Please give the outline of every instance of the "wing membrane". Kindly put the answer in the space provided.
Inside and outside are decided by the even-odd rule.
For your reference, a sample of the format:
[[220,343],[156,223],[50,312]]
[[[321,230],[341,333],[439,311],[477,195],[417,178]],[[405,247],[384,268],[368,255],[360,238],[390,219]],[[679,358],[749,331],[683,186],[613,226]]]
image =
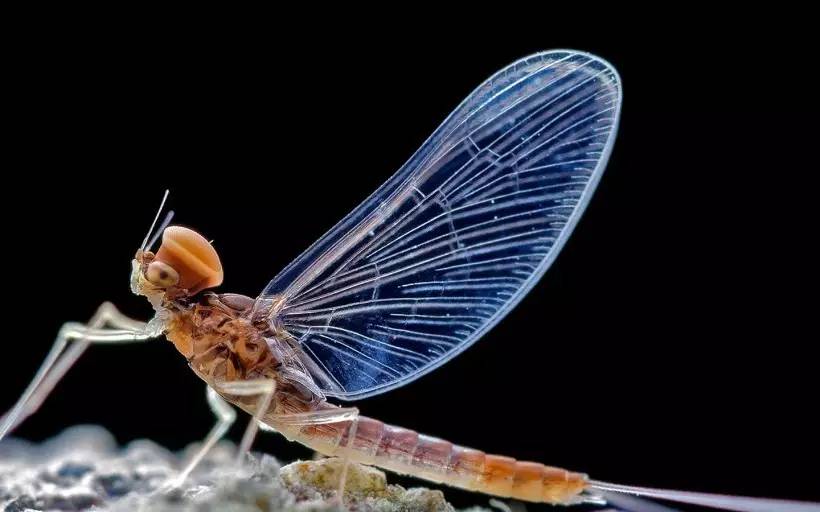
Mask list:
[[506,314],[521,299],[554,260],[581,215],[604,169],[616,133],[621,101],[620,81],[612,66],[593,56],[575,51],[555,51],[534,55],[504,68],[472,93],[394,176],[269,283],[260,298],[278,297],[283,302],[276,312],[277,322],[298,340],[314,378],[328,395],[353,400],[383,392],[423,375],[467,348]]

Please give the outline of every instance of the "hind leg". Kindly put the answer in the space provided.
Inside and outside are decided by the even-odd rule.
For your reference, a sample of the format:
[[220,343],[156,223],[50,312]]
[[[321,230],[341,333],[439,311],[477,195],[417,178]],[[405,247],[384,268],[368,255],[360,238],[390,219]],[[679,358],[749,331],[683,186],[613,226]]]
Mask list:
[[347,443],[342,458],[344,462],[339,480],[337,497],[340,503],[343,501],[344,491],[350,460],[350,454],[352,450],[358,424],[359,412],[357,408],[345,408],[341,407],[300,413],[284,414],[265,414],[269,408],[276,387],[274,381],[260,380],[256,381],[237,381],[218,385],[219,391],[228,394],[243,396],[261,395],[252,420],[247,429],[241,445],[245,451],[240,450],[238,456],[240,461],[248,450],[259,425],[265,430],[275,430],[274,428],[261,422],[262,416],[273,424],[284,427],[297,427],[312,426],[345,422],[350,422],[347,434]]
[[115,344],[139,342],[155,337],[159,334],[146,323],[132,319],[119,312],[113,304],[105,302],[98,309],[90,321],[86,324],[70,322],[63,325],[50,351],[29,385],[13,407],[4,416],[0,425],[0,440],[36,411],[54,387],[91,344]]
[[358,424],[358,409],[355,409],[355,415],[350,424],[348,431],[348,437],[347,448],[344,453],[343,460],[344,462],[342,472],[340,476],[338,490],[338,499],[340,504],[343,503],[344,493],[347,475],[350,463],[350,454],[352,451],[354,438],[355,440]]
[[350,458],[357,432],[359,412],[357,408],[353,407],[345,408],[338,408],[283,415],[274,415],[269,417],[271,421],[279,425],[296,427],[349,422],[347,433],[347,442],[342,455],[343,464],[338,484],[337,500],[341,504],[343,503],[344,491],[350,463]]

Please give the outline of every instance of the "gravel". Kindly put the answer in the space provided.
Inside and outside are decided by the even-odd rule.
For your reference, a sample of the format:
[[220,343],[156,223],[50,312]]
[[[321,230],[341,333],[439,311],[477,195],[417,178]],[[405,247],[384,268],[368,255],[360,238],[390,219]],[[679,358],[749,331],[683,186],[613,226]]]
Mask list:
[[137,440],[121,448],[107,430],[98,426],[76,426],[66,430],[54,438],[39,444],[11,438],[0,443],[0,510],[11,512],[42,510],[79,511],[83,510],[172,512],[193,511],[255,512],[292,511],[296,512],[342,510],[390,512],[447,512],[455,510],[445,499],[441,491],[422,488],[405,489],[399,486],[387,484],[384,473],[373,468],[351,464],[347,482],[344,507],[337,502],[335,488],[341,466],[337,459],[297,462],[284,467],[272,456],[255,454],[240,466],[234,464],[234,445],[227,442],[217,445],[188,479],[173,491],[166,488],[195,447],[191,446],[181,453],[174,453],[149,440]]

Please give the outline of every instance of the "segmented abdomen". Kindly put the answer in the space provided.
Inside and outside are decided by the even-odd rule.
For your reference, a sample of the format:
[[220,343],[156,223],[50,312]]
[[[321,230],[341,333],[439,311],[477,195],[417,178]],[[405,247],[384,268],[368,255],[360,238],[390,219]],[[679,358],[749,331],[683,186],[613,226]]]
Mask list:
[[327,456],[348,456],[352,461],[456,487],[502,497],[508,497],[526,501],[556,504],[571,504],[583,501],[581,494],[588,484],[585,475],[537,463],[518,461],[509,457],[488,454],[425,435],[400,427],[385,424],[375,419],[360,416],[356,422],[348,421],[336,424],[304,427],[288,427],[272,424],[281,433]]

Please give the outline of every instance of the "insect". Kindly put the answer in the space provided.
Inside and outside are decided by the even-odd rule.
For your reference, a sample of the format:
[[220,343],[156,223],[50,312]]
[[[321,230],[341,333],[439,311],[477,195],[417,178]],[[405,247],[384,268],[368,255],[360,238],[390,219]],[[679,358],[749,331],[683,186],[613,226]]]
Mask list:
[[[558,50],[531,55],[500,70],[470,94],[396,174],[271,281],[257,298],[207,291],[221,284],[223,271],[217,251],[202,235],[188,228],[170,225],[170,215],[155,229],[162,206],[132,262],[131,290],[149,300],[156,314],[148,323],[128,318],[110,304],[103,304],[88,324],[67,323],[30,385],[0,425],[0,438],[33,413],[62,376],[90,344],[139,342],[164,335],[188,361],[191,368],[207,385],[207,399],[218,420],[199,451],[177,478],[183,480],[235,420],[232,403],[253,416],[237,451],[241,457],[248,451],[258,428],[270,428],[323,454],[500,497],[565,505],[603,501],[611,493],[621,492],[742,511],[783,511],[818,510],[813,504],[641,488],[598,482],[581,473],[481,452],[360,415],[356,407],[331,405],[331,401],[350,401],[390,391],[434,370],[468,348],[512,309],[551,265],[578,222],[604,170],[617,133],[622,94],[619,76],[610,64],[585,52]],[[151,251],[161,236],[159,250]]]

